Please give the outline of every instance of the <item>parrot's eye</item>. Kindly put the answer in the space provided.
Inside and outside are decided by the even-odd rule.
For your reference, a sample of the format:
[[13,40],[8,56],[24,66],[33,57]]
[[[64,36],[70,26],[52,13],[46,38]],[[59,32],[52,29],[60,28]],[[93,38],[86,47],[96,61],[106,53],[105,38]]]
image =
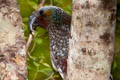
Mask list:
[[43,12],[45,11],[41,10],[40,11],[40,15],[43,15]]

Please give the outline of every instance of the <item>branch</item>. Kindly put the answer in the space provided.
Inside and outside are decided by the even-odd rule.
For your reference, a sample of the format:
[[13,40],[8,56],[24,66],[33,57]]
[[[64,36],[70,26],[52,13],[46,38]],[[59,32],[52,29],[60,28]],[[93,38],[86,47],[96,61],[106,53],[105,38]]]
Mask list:
[[33,33],[29,33],[29,35],[26,45],[26,53],[28,53],[28,50],[33,39],[34,33],[33,31]]
[[46,0],[42,0],[42,2],[40,3],[38,8],[40,8],[44,5]]

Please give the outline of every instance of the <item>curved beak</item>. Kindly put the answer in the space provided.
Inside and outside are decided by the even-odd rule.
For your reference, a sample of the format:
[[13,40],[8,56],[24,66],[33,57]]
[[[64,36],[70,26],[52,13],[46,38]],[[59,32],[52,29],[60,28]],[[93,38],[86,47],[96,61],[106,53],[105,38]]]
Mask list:
[[29,28],[31,32],[34,32],[34,27],[36,26],[33,26],[34,23],[36,19],[36,17],[32,15],[32,16],[29,17]]
[[36,13],[33,13],[32,16],[29,17],[29,26],[30,32],[34,32],[34,30],[35,30],[38,25],[39,27],[39,22],[37,21],[37,17]]

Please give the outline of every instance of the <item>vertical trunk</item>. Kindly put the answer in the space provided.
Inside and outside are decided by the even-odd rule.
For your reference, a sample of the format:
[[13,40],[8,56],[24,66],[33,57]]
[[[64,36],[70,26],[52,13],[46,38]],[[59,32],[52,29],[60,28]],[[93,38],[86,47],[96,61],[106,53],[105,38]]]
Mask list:
[[71,38],[69,42],[70,45],[69,46],[68,65],[68,80],[108,80],[110,75],[111,65],[113,60],[114,48],[114,41],[115,37],[114,33],[115,31],[116,17],[116,4],[115,0],[73,0],[73,13],[72,17],[71,34]]
[[25,43],[24,38],[24,34],[22,28],[22,22],[21,17],[19,11],[19,9],[17,7],[17,1],[15,0],[0,0],[0,80],[26,80],[27,78],[27,73],[26,60]]

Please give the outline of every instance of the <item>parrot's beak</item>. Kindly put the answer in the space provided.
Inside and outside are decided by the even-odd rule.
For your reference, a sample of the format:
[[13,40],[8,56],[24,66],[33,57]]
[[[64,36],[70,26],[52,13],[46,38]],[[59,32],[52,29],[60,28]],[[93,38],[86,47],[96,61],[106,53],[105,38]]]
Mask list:
[[29,28],[31,32],[34,32],[34,27],[36,26],[33,25],[36,19],[36,17],[34,16],[30,16],[29,21]]
[[29,26],[30,32],[34,32],[34,30],[35,30],[38,25],[39,27],[39,22],[37,20],[37,16],[34,15],[36,14],[31,14],[33,15],[29,17]]

